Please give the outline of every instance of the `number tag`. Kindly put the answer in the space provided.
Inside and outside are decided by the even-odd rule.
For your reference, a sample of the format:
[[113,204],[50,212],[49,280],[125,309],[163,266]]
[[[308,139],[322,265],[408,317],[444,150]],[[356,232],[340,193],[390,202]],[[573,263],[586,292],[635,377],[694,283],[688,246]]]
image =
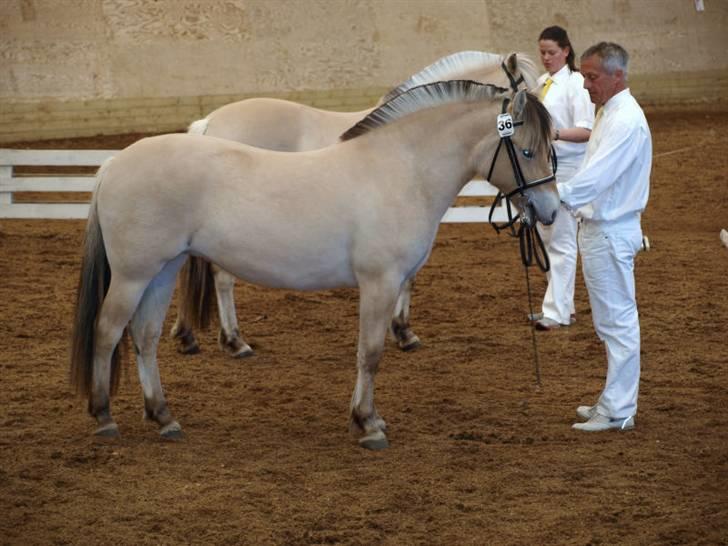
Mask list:
[[498,114],[497,121],[497,128],[500,138],[512,136],[514,133],[514,126],[512,118],[509,113]]

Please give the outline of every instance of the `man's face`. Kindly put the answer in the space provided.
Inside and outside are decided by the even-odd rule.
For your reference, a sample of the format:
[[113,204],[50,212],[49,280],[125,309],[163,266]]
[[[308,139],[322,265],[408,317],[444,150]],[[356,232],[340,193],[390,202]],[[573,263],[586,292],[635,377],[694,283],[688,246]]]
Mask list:
[[588,92],[593,103],[599,107],[605,104],[610,98],[623,89],[621,84],[622,80],[623,72],[619,69],[612,75],[607,74],[603,69],[601,60],[598,56],[594,55],[582,60],[580,70],[584,78],[584,87]]

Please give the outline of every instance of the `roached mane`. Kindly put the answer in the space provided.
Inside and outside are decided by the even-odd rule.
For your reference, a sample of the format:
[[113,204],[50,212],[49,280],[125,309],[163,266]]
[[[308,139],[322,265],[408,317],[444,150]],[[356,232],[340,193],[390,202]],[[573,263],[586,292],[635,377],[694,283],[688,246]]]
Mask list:
[[508,96],[508,91],[502,88],[488,84],[482,84],[469,80],[451,80],[432,83],[418,86],[398,95],[373,111],[351,128],[341,135],[340,140],[349,140],[407,115],[423,109],[456,102],[472,102]]
[[500,65],[503,61],[503,56],[498,54],[478,51],[461,51],[444,57],[429,65],[389,92],[380,101],[384,103],[401,94],[417,86],[438,81],[459,79],[466,78],[466,74]]

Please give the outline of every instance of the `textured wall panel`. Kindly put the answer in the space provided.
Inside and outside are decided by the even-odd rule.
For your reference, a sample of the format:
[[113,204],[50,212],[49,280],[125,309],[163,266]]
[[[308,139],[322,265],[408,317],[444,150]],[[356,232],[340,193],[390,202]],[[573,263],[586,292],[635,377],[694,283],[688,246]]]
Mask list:
[[[77,120],[78,126],[102,124],[104,119],[118,128],[125,125],[123,114],[112,105],[158,98],[235,97],[262,95],[291,96],[301,91],[316,95],[315,105],[352,110],[352,101],[339,91],[391,87],[436,59],[451,52],[469,49],[500,52],[523,51],[537,58],[536,39],[543,27],[558,23],[568,28],[577,53],[598,40],[620,41],[632,54],[630,78],[640,99],[647,103],[727,100],[725,73],[728,69],[728,1],[705,0],[706,11],[698,13],[692,0],[379,0],[0,0],[0,113],[13,115],[13,129],[24,123],[17,115],[33,108],[51,114],[56,103],[83,104],[98,100],[107,105],[105,110],[93,109]],[[167,109],[157,117],[181,123],[190,110],[185,105],[176,116]],[[47,118],[48,128],[68,122]],[[8,130],[7,117],[0,121],[0,131]]]

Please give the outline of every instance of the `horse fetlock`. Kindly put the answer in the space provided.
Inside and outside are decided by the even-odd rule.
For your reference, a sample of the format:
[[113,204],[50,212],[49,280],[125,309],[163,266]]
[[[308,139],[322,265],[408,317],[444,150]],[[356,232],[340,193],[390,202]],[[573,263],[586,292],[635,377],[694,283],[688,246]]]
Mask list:
[[218,341],[220,348],[235,358],[242,358],[254,355],[253,349],[244,341],[239,330],[237,328],[229,335],[222,329],[219,330]]
[[421,346],[421,342],[418,336],[411,329],[408,322],[404,318],[402,314],[393,319],[390,325],[390,333],[395,340],[399,348],[404,351],[410,351],[418,348]]
[[196,354],[200,352],[200,347],[191,329],[187,327],[182,327],[178,328],[176,324],[171,331],[171,335],[178,341],[177,346],[177,351],[182,354]]
[[110,400],[108,394],[92,394],[89,396],[87,410],[90,415],[96,419],[99,424],[112,421],[110,409]]
[[174,421],[170,411],[165,403],[160,404],[147,401],[145,401],[144,418],[151,421],[158,423],[161,427],[165,427]]
[[386,431],[387,426],[386,423],[375,411],[367,416],[363,416],[358,413],[356,409],[352,409],[350,419],[349,429],[352,434],[356,436],[361,435],[369,435],[378,431],[382,432]]
[[95,418],[98,425],[94,433],[96,436],[104,438],[114,438],[119,436],[119,432],[117,424],[114,421],[111,416],[108,404],[102,408],[94,408],[91,401],[89,402],[89,411],[94,418]]
[[401,337],[397,339],[397,344],[400,349],[405,352],[410,351],[417,349],[421,346],[421,342],[419,338],[410,328],[406,328],[401,332]]

